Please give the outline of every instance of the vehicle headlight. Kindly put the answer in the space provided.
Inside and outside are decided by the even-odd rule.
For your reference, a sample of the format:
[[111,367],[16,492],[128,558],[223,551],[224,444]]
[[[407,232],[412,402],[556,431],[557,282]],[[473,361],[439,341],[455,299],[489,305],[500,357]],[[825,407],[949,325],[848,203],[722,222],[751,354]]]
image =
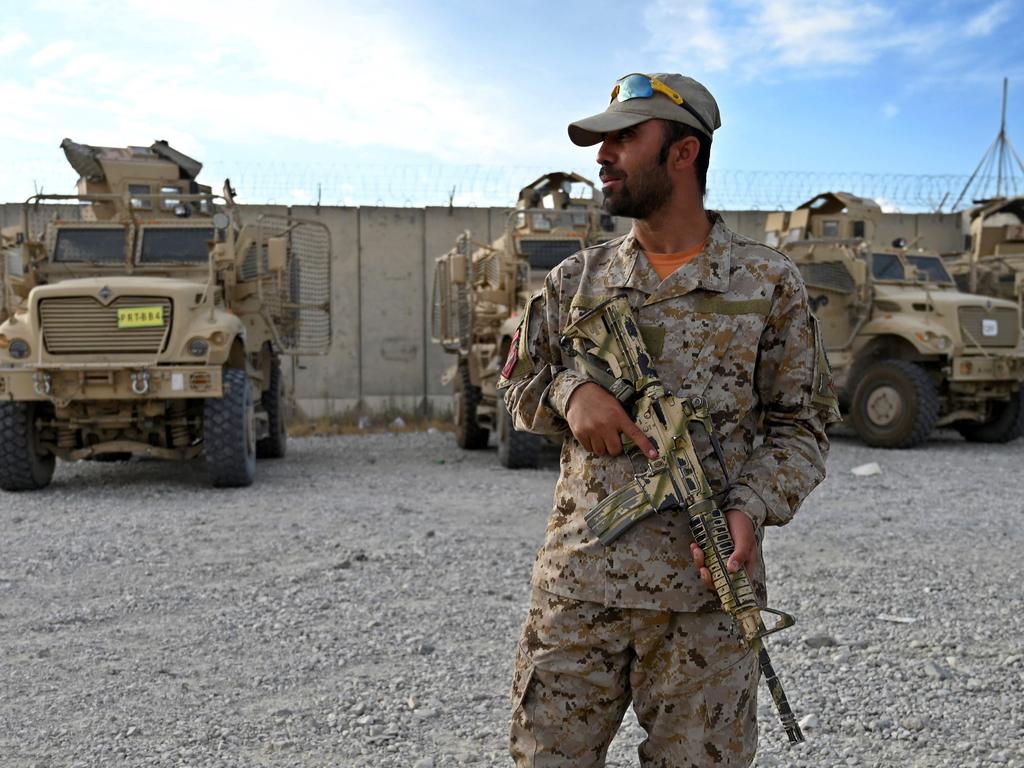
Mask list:
[[9,354],[16,359],[23,359],[29,356],[30,352],[30,348],[28,344],[25,340],[19,338],[11,341],[8,347]]
[[945,336],[941,336],[935,341],[935,345],[941,350],[945,350],[952,344],[949,338]]
[[204,356],[208,353],[209,346],[208,342],[204,339],[196,337],[190,340],[188,347],[189,353],[195,356]]

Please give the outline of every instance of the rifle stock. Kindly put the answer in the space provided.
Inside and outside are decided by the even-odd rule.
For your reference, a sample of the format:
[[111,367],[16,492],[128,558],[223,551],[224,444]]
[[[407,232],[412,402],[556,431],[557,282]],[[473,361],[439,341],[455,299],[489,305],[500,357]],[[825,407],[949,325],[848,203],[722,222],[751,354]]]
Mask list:
[[[668,393],[659,379],[625,296],[617,296],[602,302],[567,327],[560,346],[571,356],[578,356],[589,375],[616,395],[631,412],[636,422],[657,449],[657,458],[648,460],[630,444],[626,451],[634,465],[634,480],[606,497],[586,515],[586,524],[604,546],[611,543],[639,521],[659,511],[684,511],[694,540],[700,546],[722,608],[735,619],[745,643],[755,652],[790,743],[803,742],[803,736],[762,641],[765,636],[795,623],[793,617],[780,611],[760,608],[744,568],[730,575],[726,566],[735,546],[693,444],[690,427],[699,425],[708,436],[726,478],[725,462],[713,430],[707,401],[701,397],[678,397]],[[762,620],[762,611],[777,615],[778,621],[769,629]],[[641,458],[647,464],[641,471],[635,471]]]

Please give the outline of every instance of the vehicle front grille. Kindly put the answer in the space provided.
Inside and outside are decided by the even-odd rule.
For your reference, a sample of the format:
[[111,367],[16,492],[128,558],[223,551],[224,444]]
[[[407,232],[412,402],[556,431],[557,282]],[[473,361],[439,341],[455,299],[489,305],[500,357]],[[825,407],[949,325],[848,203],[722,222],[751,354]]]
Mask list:
[[846,294],[852,293],[857,285],[854,280],[842,262],[823,262],[821,263],[804,263],[799,265],[799,269],[807,287],[824,289]]
[[[1017,345],[1020,331],[1017,309],[1005,307],[989,309],[979,306],[959,307],[959,320],[965,343],[976,343],[984,347],[1012,347]],[[992,328],[991,321],[995,322],[996,331],[994,335],[985,335],[986,326]]]
[[[169,298],[162,297],[121,296],[105,306],[92,297],[59,297],[39,300],[39,309],[45,348],[49,354],[155,354],[161,351],[166,332],[172,321],[173,305]],[[150,307],[163,306],[164,323],[160,326],[137,328],[119,328],[117,310],[138,307]]]
[[520,253],[526,256],[532,268],[537,269],[549,270],[556,266],[565,259],[583,248],[582,240],[566,238],[557,239],[523,238],[518,241]]

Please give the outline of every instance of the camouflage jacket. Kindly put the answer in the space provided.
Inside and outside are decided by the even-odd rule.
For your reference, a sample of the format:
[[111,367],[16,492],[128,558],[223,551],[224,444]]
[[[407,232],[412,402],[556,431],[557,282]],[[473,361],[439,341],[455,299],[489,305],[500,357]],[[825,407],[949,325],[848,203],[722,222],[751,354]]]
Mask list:
[[[703,586],[689,553],[691,539],[685,514],[663,513],[646,518],[606,548],[588,530],[583,515],[607,495],[633,478],[628,458],[591,455],[570,435],[564,413],[573,390],[589,380],[574,361],[564,361],[558,339],[566,326],[603,297],[626,293],[665,387],[681,396],[706,396],[732,482],[721,508],[738,508],[753,518],[760,542],[762,526],[788,523],[806,495],[823,479],[828,445],[824,425],[839,418],[831,376],[799,272],[785,255],[730,231],[718,215],[711,212],[712,230],[701,254],[661,282],[632,233],[577,253],[552,270],[524,313],[499,386],[509,387],[504,397],[517,429],[564,437],[560,471],[545,540],[533,569],[533,585],[560,595],[622,607],[685,611],[718,609],[717,597]],[[697,430],[693,441],[714,489],[725,484],[708,440]],[[765,599],[763,564],[749,572],[760,598]]]

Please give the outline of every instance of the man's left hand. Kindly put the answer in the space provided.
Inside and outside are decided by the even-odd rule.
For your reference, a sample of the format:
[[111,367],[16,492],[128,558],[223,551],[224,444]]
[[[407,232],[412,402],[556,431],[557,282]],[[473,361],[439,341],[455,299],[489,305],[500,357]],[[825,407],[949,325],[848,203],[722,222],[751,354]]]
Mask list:
[[[757,559],[757,543],[753,523],[749,517],[738,509],[729,509],[725,514],[728,527],[734,543],[734,551],[727,562],[727,569],[729,573],[735,573],[741,568],[749,569],[756,565]],[[699,569],[702,580],[708,589],[714,589],[710,571],[705,567],[703,550],[694,541],[691,545],[691,551],[695,564]]]

